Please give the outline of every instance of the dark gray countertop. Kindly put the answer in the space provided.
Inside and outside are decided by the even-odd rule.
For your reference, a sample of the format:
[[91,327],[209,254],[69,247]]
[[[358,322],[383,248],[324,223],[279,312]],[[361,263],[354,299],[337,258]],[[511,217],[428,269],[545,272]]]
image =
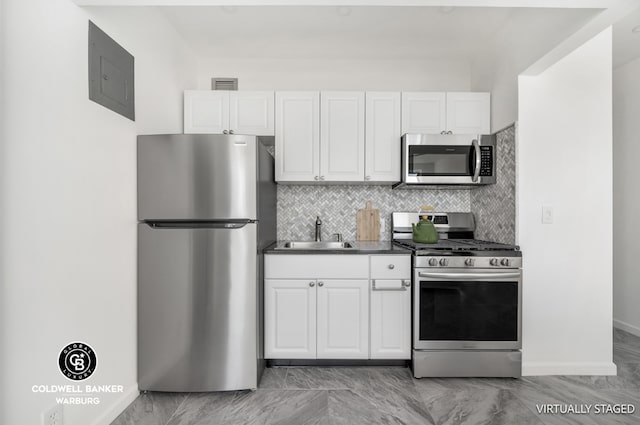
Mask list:
[[288,255],[295,254],[302,254],[307,255],[311,254],[320,255],[329,254],[333,255],[338,254],[358,254],[362,255],[371,254],[398,254],[411,255],[411,250],[396,246],[390,241],[348,241],[355,246],[349,249],[323,250],[317,250],[311,249],[307,250],[299,249],[276,249],[284,245],[285,241],[279,241],[262,250],[266,254],[284,254]]

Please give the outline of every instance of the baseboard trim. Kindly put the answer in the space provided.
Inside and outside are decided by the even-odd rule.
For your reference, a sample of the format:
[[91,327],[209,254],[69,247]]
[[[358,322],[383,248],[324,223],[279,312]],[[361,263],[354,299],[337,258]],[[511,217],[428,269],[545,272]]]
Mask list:
[[591,363],[577,363],[535,362],[523,362],[522,369],[522,376],[529,376],[564,375],[600,375],[615,376],[617,373],[617,367],[613,362]]
[[632,325],[626,322],[617,319],[613,319],[613,323],[614,327],[630,333],[636,336],[640,337],[640,327]]
[[109,425],[139,396],[139,390],[137,384],[133,384],[131,388],[120,397],[112,406],[108,407],[106,411],[100,416],[91,423],[91,425]]

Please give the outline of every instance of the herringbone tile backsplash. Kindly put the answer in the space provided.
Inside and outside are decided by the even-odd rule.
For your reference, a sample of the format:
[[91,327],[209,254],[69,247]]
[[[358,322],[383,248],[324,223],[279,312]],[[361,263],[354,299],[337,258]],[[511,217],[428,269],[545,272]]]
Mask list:
[[458,189],[392,190],[390,186],[354,185],[291,185],[279,184],[277,190],[277,235],[279,240],[312,240],[315,235],[315,221],[317,216],[322,217],[323,240],[330,240],[333,233],[341,233],[345,240],[356,240],[356,211],[365,207],[366,201],[371,201],[373,207],[380,210],[380,216],[384,221],[384,226],[381,230],[381,240],[391,240],[390,218],[393,211],[416,211],[422,205],[432,205],[436,211],[453,212],[473,211],[476,216],[477,224],[476,237],[508,243],[513,243],[515,235],[515,130],[512,126],[498,134],[498,184],[472,189]]
[[516,158],[515,154],[516,136],[515,124],[497,133],[497,183],[493,185],[482,186],[470,191],[470,198],[471,210],[474,214],[476,219],[476,238],[511,244],[515,243],[515,216]]
[[366,201],[371,201],[373,207],[380,210],[380,217],[385,220],[385,228],[381,230],[381,240],[391,240],[390,216],[393,211],[416,211],[422,205],[432,205],[439,211],[469,211],[469,190],[392,190],[390,186],[341,185],[329,186],[288,185],[278,185],[278,240],[312,240],[315,234],[315,216],[320,216],[323,222],[323,239],[327,240],[335,233],[342,233],[345,240],[356,240],[356,211],[365,207]]

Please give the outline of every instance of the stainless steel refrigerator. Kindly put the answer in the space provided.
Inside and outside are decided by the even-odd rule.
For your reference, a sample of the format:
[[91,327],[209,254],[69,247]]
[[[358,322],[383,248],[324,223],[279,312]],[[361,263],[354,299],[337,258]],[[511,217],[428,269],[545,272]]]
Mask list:
[[155,135],[138,137],[138,379],[140,390],[200,392],[257,388],[264,365],[262,313],[263,297],[263,248],[276,240],[276,194],[273,159],[259,137],[239,135]]

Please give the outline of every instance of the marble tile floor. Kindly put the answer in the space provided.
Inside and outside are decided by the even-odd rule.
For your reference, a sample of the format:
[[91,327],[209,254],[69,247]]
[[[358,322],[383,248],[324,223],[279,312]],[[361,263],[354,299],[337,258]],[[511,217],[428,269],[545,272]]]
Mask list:
[[[568,424],[640,424],[640,338],[626,332],[614,329],[614,360],[618,367],[618,376],[561,376],[527,377],[519,379],[477,378],[433,378],[413,379],[408,368],[390,367],[301,367],[271,368],[266,370],[258,390],[233,392],[177,394],[169,393],[148,393],[140,395],[111,425],[212,425],[233,424],[326,425],[389,424],[469,424],[559,425]],[[544,404],[607,404],[626,403],[635,405],[636,411],[633,415],[595,414],[538,414],[537,406]]]

